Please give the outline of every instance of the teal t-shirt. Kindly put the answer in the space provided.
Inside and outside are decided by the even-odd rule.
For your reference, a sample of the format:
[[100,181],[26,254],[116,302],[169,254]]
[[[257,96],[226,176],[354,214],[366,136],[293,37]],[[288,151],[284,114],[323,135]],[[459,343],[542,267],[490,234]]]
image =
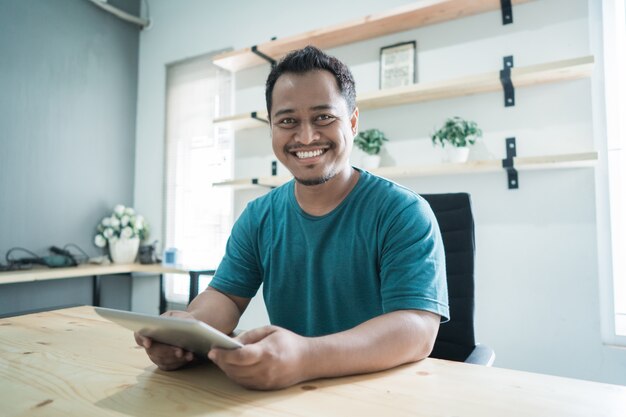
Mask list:
[[444,322],[449,316],[444,251],[439,228],[428,203],[415,193],[392,182],[360,170],[359,181],[342,203],[331,212],[322,216],[311,216],[302,210],[296,200],[292,181],[249,203],[235,224],[227,244],[226,253],[210,285],[225,293],[247,298],[253,297],[262,283],[264,300],[271,323],[305,336],[319,336],[347,330],[384,313],[405,309],[427,310],[441,315]]

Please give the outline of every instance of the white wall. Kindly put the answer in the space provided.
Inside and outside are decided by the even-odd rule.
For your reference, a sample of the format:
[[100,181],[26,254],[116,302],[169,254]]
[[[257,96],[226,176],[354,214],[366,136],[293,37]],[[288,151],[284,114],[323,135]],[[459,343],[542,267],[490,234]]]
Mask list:
[[[477,236],[477,331],[479,339],[497,351],[497,366],[615,383],[626,384],[626,351],[602,345],[600,333],[600,285],[598,248],[596,218],[604,215],[604,210],[596,211],[596,177],[593,169],[521,172],[519,190],[507,191],[504,173],[403,180],[399,181],[420,193],[466,191],[473,195]],[[356,2],[317,1],[312,8],[310,2],[275,1],[264,4],[252,1],[226,2],[149,0],[153,27],[141,33],[135,207],[153,221],[155,237],[161,234],[162,215],[165,64],[229,47],[236,49],[263,42],[273,36],[284,37],[411,3],[398,0],[371,0]],[[515,24],[502,27],[499,12],[493,12],[329,50],[353,68],[359,94],[377,89],[379,48],[399,41],[418,40],[418,81],[430,81],[500,69],[503,55],[514,55],[516,67],[598,53],[594,44],[599,26],[594,18],[600,2],[581,0],[541,0],[514,8]],[[429,143],[428,133],[448,116],[460,115],[477,121],[485,132],[484,147],[497,158],[504,156],[504,137],[517,136],[519,156],[602,150],[603,130],[592,122],[598,102],[597,83],[584,80],[516,90],[517,107],[504,109],[501,92],[362,112],[361,128],[379,127],[392,139],[383,157],[383,164],[436,163],[441,156]],[[268,130],[261,128],[236,134],[237,176],[267,175],[272,158]],[[236,73],[236,112],[264,109],[263,86],[269,67],[263,66]],[[247,312],[242,327],[250,327],[267,319],[258,302]],[[237,214],[245,202],[263,191],[237,192]]]

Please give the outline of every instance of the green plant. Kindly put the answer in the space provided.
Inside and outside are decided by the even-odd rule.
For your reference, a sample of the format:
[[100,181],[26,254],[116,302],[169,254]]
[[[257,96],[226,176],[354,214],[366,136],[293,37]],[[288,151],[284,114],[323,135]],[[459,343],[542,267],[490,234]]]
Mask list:
[[478,128],[477,124],[472,121],[467,121],[459,117],[455,117],[447,119],[442,127],[434,133],[433,133],[431,138],[434,145],[441,145],[443,148],[447,142],[454,147],[464,147],[474,144],[478,138],[482,137],[482,130]]
[[385,141],[388,141],[383,132],[378,129],[369,129],[358,133],[354,140],[354,144],[360,149],[366,153],[370,155],[377,155],[380,151]]

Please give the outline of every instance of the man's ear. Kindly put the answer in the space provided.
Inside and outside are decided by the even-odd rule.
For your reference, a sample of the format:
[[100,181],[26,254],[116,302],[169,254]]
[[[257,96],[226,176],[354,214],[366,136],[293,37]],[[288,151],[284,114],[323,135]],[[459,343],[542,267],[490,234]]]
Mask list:
[[355,109],[350,119],[352,134],[353,132],[353,136],[356,136],[358,132],[358,124],[359,112],[358,107],[355,107]]

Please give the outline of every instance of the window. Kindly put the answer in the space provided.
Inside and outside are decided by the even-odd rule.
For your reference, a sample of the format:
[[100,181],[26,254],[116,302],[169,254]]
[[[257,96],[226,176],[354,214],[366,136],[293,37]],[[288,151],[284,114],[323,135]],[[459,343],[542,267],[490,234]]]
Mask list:
[[[167,69],[166,125],[165,216],[165,248],[175,247],[180,251],[180,260],[186,266],[202,269],[215,269],[223,256],[225,245],[232,226],[232,191],[227,187],[212,187],[212,183],[232,177],[233,163],[233,135],[229,128],[214,125],[212,121],[217,117],[232,113],[231,104],[231,74],[213,65],[210,55],[170,65]],[[187,303],[189,287],[188,279],[181,275],[168,275],[166,279],[166,299],[178,303]],[[209,284],[206,280],[200,285]]]
[[606,297],[608,317],[603,336],[607,343],[626,345],[626,256],[626,186],[626,121],[623,116],[626,112],[626,82],[623,77],[626,72],[626,9],[623,0],[603,2],[604,71],[607,145],[607,165],[610,224],[611,267],[612,275],[611,296]]

